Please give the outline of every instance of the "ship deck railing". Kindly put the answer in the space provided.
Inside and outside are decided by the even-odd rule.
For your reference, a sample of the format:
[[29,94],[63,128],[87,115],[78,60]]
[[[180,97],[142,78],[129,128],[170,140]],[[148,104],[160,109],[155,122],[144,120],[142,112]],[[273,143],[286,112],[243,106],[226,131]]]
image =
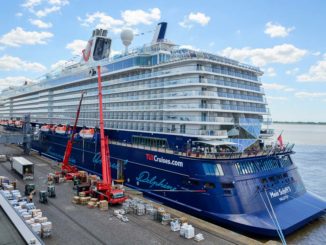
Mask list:
[[137,144],[133,144],[125,142],[110,140],[108,143],[118,145],[147,150],[154,151],[171,154],[180,156],[196,158],[203,159],[233,159],[246,158],[264,156],[278,155],[287,154],[292,154],[293,150],[294,144],[289,144],[283,147],[275,146],[276,147],[268,146],[263,149],[246,151],[242,152],[232,152],[228,151],[220,152],[206,152],[201,150],[195,151],[187,150],[189,151],[174,150],[164,147],[156,147]]

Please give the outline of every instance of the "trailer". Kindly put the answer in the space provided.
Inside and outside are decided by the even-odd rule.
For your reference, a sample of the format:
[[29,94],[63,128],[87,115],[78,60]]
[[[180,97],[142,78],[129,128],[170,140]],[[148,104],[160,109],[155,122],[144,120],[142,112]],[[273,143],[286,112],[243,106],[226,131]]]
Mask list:
[[18,174],[22,176],[23,180],[33,180],[34,178],[34,164],[23,157],[12,157],[11,162],[11,166],[12,170],[15,170]]

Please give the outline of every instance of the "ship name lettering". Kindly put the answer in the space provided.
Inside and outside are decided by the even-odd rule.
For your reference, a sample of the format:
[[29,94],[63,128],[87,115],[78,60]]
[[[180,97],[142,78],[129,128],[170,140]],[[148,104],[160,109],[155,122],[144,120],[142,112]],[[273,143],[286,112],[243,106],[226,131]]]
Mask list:
[[290,186],[286,186],[286,187],[278,189],[279,190],[269,192],[271,198],[273,198],[285,195],[291,192],[292,191]]
[[164,179],[158,180],[157,176],[153,176],[153,178],[148,171],[144,171],[140,173],[138,177],[136,177],[136,181],[141,182],[139,183],[144,183],[149,184],[149,186],[150,188],[155,187],[161,188],[169,190],[175,190],[177,189],[170,185],[169,185],[165,178]]

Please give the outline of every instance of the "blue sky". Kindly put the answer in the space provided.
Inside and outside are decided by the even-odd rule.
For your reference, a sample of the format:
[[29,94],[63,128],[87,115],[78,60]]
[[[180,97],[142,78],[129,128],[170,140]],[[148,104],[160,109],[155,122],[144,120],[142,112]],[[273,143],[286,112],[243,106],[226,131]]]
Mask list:
[[0,17],[0,90],[9,85],[19,85],[25,80],[34,79],[76,55],[80,54],[94,27],[108,28],[113,41],[112,52],[117,53],[123,49],[118,33],[125,27],[134,29],[136,33],[145,33],[134,38],[132,48],[150,42],[156,23],[160,21],[168,21],[167,38],[178,44],[195,49],[203,50],[233,58],[259,67],[266,72],[262,78],[273,120],[302,121],[326,121],[326,34],[325,30],[326,16],[326,1],[320,0],[285,1],[277,0],[264,1],[258,0],[242,1],[238,0],[222,1],[210,0],[202,1],[186,0],[172,1],[168,0],[150,1],[67,0],[16,0],[3,2]]

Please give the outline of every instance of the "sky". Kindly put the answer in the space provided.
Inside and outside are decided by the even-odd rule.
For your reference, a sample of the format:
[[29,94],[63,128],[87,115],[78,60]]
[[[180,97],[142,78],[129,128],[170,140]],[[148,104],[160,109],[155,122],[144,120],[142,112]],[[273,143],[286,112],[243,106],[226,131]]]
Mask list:
[[192,49],[205,51],[235,59],[242,62],[260,67],[264,72],[262,81],[273,120],[282,121],[303,121],[326,122],[326,33],[325,29],[326,17],[326,0],[286,0],[252,0],[248,1],[238,0],[221,1],[217,0],[183,0],[173,1],[169,0],[135,1],[129,0],[121,1],[99,0],[14,0],[3,2],[0,13],[0,90],[11,85],[19,86],[25,81],[32,81],[72,59],[77,59],[95,27],[109,29],[109,35],[112,39],[112,54],[117,54],[124,49],[120,39],[121,29],[132,29],[136,34],[131,47],[138,47],[151,41],[156,24],[161,21],[169,22],[166,38],[175,43]]

